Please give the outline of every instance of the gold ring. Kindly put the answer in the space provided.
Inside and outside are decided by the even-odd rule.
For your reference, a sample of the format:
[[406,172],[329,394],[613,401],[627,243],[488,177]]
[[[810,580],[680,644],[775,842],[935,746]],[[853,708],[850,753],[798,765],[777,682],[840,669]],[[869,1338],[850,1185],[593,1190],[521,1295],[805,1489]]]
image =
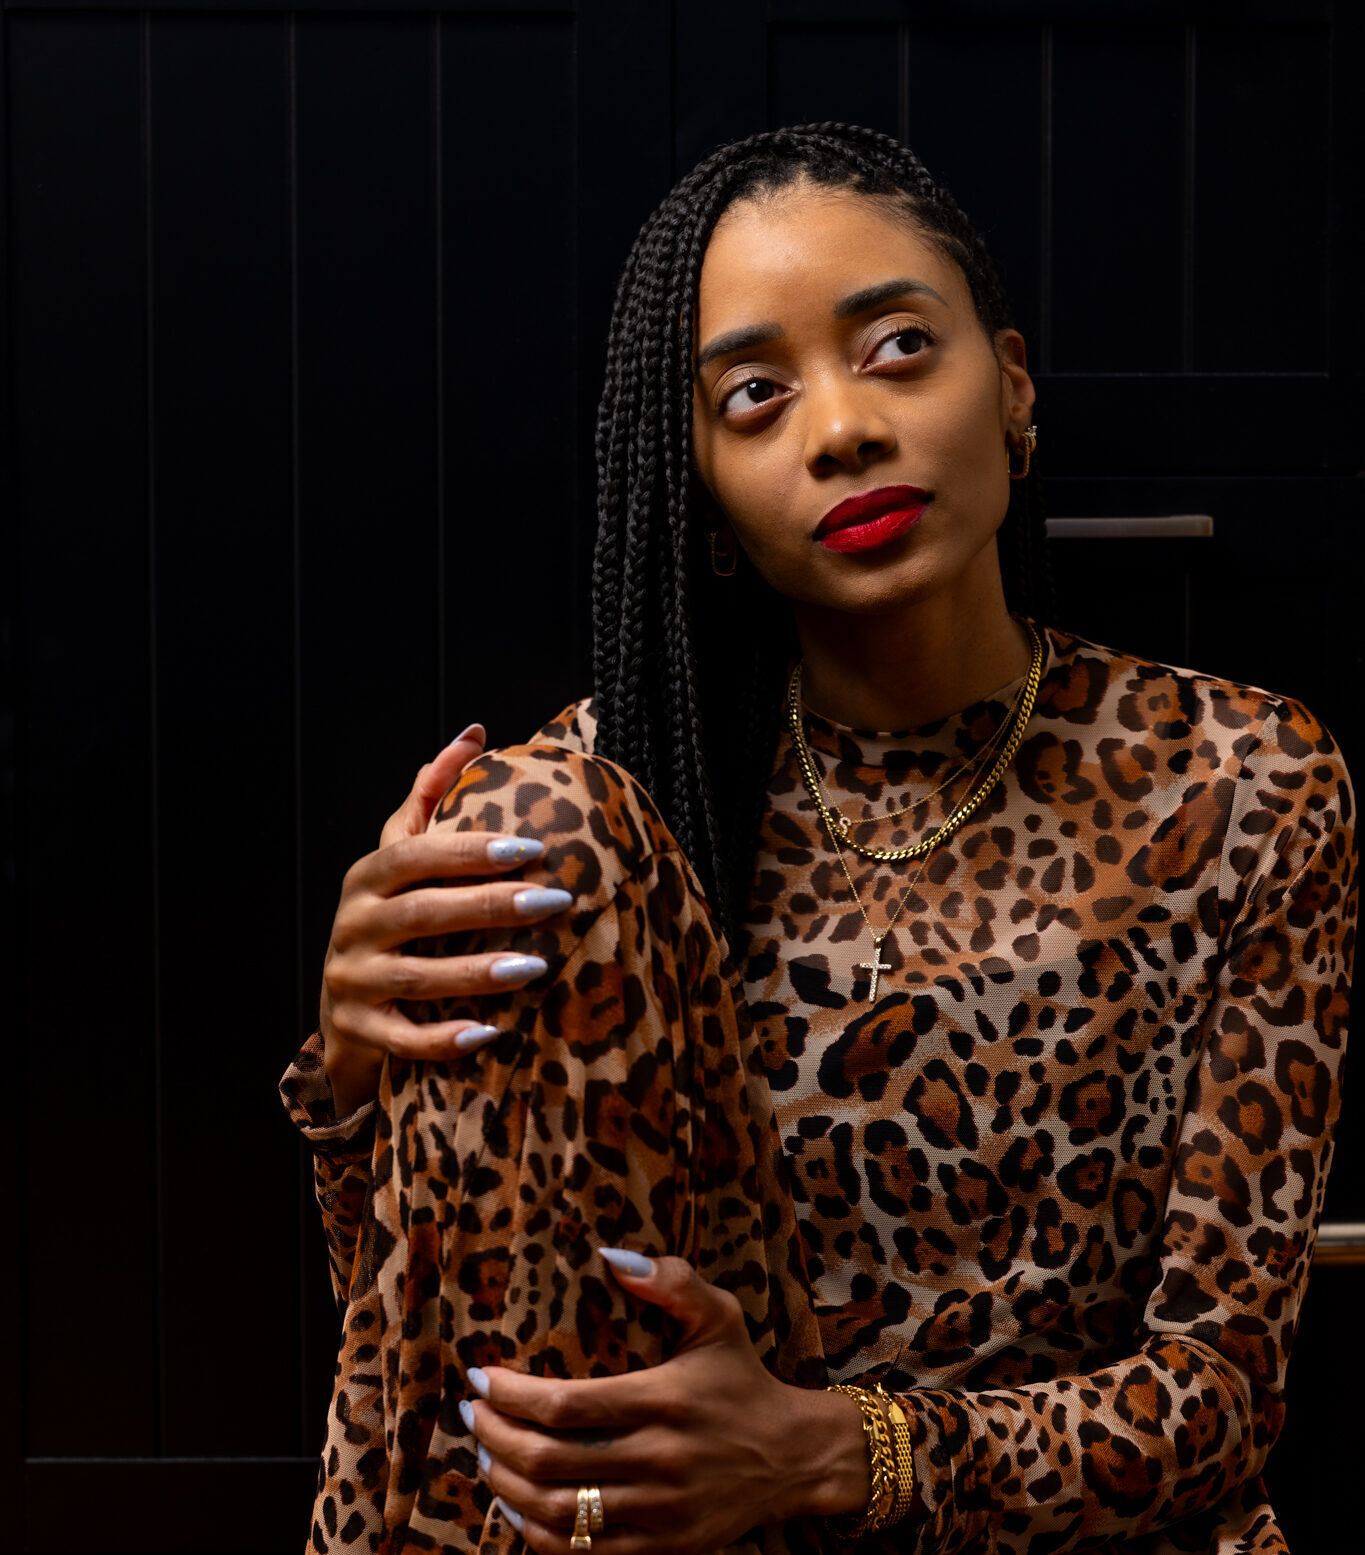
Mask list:
[[605,1524],[601,1492],[597,1486],[588,1487],[589,1519],[589,1525],[591,1534],[599,1534],[603,1532]]
[[592,1522],[592,1491],[590,1487],[585,1486],[578,1489],[574,1530],[570,1542],[571,1551],[591,1552],[592,1540],[590,1530]]

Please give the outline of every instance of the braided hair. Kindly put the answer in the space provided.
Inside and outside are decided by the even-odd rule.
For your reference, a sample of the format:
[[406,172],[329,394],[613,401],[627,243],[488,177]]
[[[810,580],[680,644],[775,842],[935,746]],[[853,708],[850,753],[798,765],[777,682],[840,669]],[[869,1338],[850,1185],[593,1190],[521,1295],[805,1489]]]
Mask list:
[[[616,294],[596,434],[599,527],[593,567],[594,683],[598,753],[622,765],[649,791],[698,875],[720,922],[737,952],[764,797],[782,714],[785,666],[798,650],[790,609],[749,565],[722,581],[709,567],[705,492],[692,461],[693,351],[699,275],[715,223],[733,203],[802,182],[864,194],[897,212],[959,265],[987,336],[1011,325],[1005,294],[981,239],[949,194],[935,183],[913,152],[891,137],[856,125],[821,123],[765,132],[719,148],[679,182],[645,223],[627,260]],[[1054,611],[1037,463],[1014,485],[998,540],[1008,607],[1039,619]]]

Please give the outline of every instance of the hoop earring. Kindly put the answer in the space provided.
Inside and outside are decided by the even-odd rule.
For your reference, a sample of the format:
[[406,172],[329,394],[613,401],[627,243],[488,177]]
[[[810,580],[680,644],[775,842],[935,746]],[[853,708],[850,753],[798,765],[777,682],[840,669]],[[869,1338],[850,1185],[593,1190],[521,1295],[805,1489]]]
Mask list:
[[1022,480],[1028,476],[1031,460],[1031,456],[1037,444],[1036,427],[1031,425],[1019,436],[1023,452],[1023,468],[1016,473],[1012,466],[1010,455],[1011,451],[1007,440],[1007,468],[1010,480]]
[[737,547],[732,534],[725,546],[718,547],[718,541],[724,532],[722,527],[708,532],[712,572],[719,577],[730,577],[734,575],[737,565]]

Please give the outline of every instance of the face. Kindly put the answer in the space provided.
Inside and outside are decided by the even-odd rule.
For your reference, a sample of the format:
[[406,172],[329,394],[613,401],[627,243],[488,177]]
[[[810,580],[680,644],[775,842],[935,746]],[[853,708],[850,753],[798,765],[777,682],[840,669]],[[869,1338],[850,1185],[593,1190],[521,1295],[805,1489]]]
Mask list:
[[998,563],[994,538],[1008,505],[1007,443],[1028,427],[1034,395],[1017,332],[987,337],[959,267],[895,213],[866,196],[799,185],[778,194],[738,203],[719,222],[704,257],[699,289],[694,404],[694,455],[702,478],[753,564],[773,588],[799,606],[870,613],[896,608],[947,590],[975,588]]

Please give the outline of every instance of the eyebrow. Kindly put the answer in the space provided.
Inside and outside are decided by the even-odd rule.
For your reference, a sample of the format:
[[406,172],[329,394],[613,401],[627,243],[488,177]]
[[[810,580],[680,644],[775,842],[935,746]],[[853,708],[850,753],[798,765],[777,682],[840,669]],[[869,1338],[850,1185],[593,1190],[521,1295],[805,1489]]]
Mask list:
[[902,277],[875,284],[843,299],[835,306],[834,313],[837,318],[847,318],[866,311],[883,303],[900,297],[923,296],[931,298],[946,307],[947,301],[926,283],[912,278]]
[[[834,307],[834,317],[843,319],[855,316],[896,298],[916,296],[929,297],[946,307],[947,301],[928,284],[912,278],[900,277],[869,286],[840,300]],[[772,342],[783,337],[784,331],[777,323],[761,323],[732,330],[716,337],[698,352],[696,367],[698,372],[714,360]]]

